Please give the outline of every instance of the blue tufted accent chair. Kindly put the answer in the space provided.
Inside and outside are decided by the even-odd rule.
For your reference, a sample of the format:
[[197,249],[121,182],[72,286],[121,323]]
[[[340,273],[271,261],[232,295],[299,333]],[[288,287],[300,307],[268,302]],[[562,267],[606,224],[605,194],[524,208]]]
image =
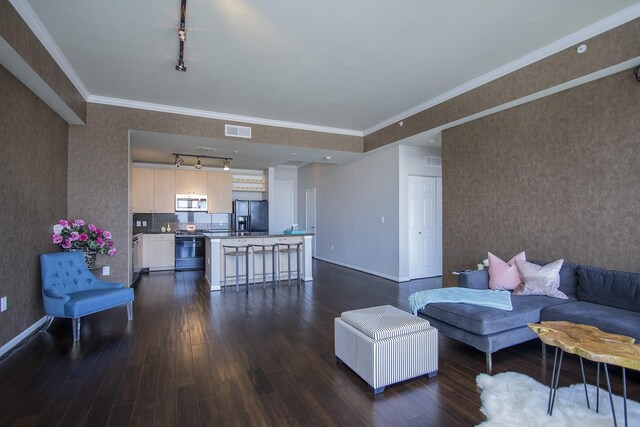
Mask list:
[[87,315],[123,304],[127,304],[128,318],[130,322],[133,318],[132,306],[134,298],[134,290],[122,284],[102,281],[98,279],[90,272],[86,266],[82,252],[43,253],[40,257],[42,280],[42,293],[45,312],[48,316],[68,318],[72,318],[73,334],[74,342],[80,340],[80,317]]

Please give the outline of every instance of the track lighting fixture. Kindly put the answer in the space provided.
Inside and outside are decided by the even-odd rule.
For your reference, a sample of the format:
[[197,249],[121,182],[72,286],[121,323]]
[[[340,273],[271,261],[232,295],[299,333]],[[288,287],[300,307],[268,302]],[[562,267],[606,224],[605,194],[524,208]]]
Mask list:
[[184,47],[186,40],[186,0],[181,0],[181,14],[180,25],[178,30],[179,44],[179,58],[175,69],[179,71],[185,71],[186,73],[187,68],[184,62]]
[[198,170],[202,169],[201,158],[218,159],[223,160],[223,170],[230,170],[230,160],[233,160],[233,158],[219,157],[214,156],[198,155],[183,154],[177,153],[172,153],[175,157],[175,163],[176,167],[180,167],[184,162],[183,157],[195,157],[196,161],[193,167]]

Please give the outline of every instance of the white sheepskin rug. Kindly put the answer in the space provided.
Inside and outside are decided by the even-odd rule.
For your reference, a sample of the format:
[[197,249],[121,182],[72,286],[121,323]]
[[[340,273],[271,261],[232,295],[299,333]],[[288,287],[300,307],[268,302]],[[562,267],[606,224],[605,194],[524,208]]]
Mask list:
[[[554,406],[553,416],[547,416],[547,410],[549,391],[548,385],[544,385],[525,375],[512,372],[507,372],[494,375],[480,374],[476,379],[477,385],[481,389],[482,413],[487,417],[487,421],[481,424],[482,427],[515,426],[519,427],[540,426],[548,427],[561,426],[583,427],[588,426],[613,426],[608,391],[602,387],[604,379],[601,375],[600,406],[600,413],[595,413],[596,386],[588,384],[587,389],[592,410],[587,408],[583,384],[576,384],[558,389]],[[640,426],[640,404],[627,399],[628,422],[629,426]],[[624,426],[622,397],[614,395],[614,407],[619,426]]]

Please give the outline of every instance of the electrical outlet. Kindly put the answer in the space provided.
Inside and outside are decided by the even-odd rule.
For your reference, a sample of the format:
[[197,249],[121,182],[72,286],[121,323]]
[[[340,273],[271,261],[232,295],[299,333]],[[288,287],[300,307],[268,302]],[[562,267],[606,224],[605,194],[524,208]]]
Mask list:
[[7,310],[7,297],[5,296],[0,299],[0,312],[3,312]]
[[141,225],[141,221],[137,220],[139,221],[136,221],[136,227],[140,227]]
[[109,276],[110,274],[110,266],[103,266],[102,269],[102,275],[105,276]]
[[147,226],[147,222],[146,221],[142,221],[142,226],[145,227]]

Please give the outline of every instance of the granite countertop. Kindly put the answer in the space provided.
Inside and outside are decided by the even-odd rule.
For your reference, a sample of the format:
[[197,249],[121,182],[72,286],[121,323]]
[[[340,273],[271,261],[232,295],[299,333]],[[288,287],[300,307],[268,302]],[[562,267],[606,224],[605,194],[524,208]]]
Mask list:
[[296,234],[294,235],[280,233],[278,234],[259,233],[243,232],[230,232],[228,233],[204,233],[204,237],[211,238],[228,239],[242,237],[252,238],[277,237],[301,237],[313,235],[313,233]]

